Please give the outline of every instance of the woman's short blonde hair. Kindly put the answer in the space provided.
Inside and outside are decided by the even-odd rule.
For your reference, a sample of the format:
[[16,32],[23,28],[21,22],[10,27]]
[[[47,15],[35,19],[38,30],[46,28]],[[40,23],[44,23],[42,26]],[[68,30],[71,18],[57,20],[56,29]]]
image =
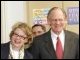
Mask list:
[[28,42],[24,44],[28,45],[27,46],[27,49],[31,44],[33,39],[32,38],[32,32],[30,27],[25,23],[21,22],[18,22],[12,26],[12,30],[10,34],[10,39],[11,39],[13,35],[15,30],[18,28],[22,30],[23,30],[23,31],[26,35],[27,37],[28,35]]

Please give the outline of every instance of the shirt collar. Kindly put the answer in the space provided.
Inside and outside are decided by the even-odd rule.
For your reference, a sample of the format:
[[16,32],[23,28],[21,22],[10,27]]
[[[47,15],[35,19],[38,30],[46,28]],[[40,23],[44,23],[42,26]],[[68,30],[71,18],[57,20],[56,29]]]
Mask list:
[[64,37],[64,31],[63,29],[59,35],[55,34],[51,29],[51,35],[55,37],[55,38],[59,37],[60,39]]

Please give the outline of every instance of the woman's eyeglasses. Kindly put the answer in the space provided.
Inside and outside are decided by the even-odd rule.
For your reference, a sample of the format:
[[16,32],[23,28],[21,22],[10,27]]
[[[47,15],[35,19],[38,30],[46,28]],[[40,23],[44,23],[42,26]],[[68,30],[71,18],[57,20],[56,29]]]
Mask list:
[[27,37],[22,36],[16,33],[13,34],[13,35],[20,38],[21,39],[26,39]]

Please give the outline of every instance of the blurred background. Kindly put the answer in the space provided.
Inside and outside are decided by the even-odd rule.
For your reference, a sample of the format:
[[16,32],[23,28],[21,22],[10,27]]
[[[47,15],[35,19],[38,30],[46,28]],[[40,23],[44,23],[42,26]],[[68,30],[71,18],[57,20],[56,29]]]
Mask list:
[[9,41],[10,39],[9,38],[9,34],[11,30],[13,25],[17,22],[25,22],[31,27],[33,26],[31,25],[38,24],[42,24],[46,26],[46,30],[48,31],[49,30],[49,26],[48,26],[46,17],[48,12],[50,8],[54,7],[58,7],[63,8],[66,12],[68,16],[68,25],[64,28],[66,29],[74,32],[78,34],[79,34],[79,1],[1,1],[1,43],[5,43]]

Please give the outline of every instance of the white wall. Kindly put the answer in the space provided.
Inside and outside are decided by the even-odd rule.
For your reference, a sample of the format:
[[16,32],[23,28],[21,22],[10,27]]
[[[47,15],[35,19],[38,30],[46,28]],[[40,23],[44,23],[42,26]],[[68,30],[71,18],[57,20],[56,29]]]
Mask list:
[[27,17],[25,11],[26,10],[25,6],[26,8],[25,4],[26,6],[25,2],[21,1],[1,1],[1,43],[4,43],[9,41],[9,34],[11,30],[13,24],[19,21],[24,22],[28,23],[27,22],[26,17]]

